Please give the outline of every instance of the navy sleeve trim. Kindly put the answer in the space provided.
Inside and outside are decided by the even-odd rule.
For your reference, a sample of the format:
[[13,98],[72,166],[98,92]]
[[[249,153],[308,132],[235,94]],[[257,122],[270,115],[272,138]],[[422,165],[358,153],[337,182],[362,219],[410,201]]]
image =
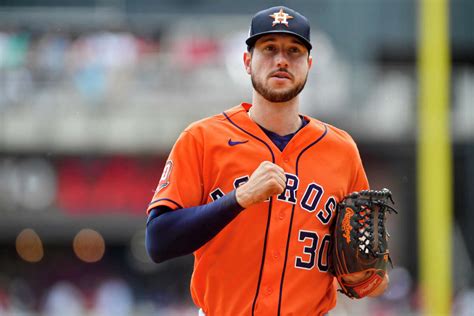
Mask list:
[[160,201],[167,201],[172,203],[177,206],[178,209],[182,209],[183,207],[178,203],[170,199],[166,198],[163,198],[155,200],[148,204],[150,205],[154,204]]

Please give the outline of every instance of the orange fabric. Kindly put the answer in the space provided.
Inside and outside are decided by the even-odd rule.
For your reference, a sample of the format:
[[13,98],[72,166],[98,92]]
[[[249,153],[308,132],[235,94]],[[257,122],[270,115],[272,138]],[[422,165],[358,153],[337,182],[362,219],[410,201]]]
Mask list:
[[335,216],[334,206],[348,193],[368,188],[368,183],[356,145],[347,133],[312,118],[304,117],[310,122],[297,133],[281,153],[278,149],[258,126],[248,116],[247,112],[251,105],[243,103],[223,113],[192,124],[182,133],[172,150],[169,158],[172,162],[171,172],[160,180],[161,189],[155,193],[147,211],[161,204],[175,209],[190,207],[212,202],[211,193],[220,190],[226,194],[233,190],[236,179],[251,175],[262,161],[272,161],[282,167],[287,174],[287,190],[284,194],[245,210],[208,243],[195,252],[194,270],[191,282],[191,293],[194,301],[208,316],[245,315],[263,315],[290,315],[322,315],[334,307],[336,302],[336,294],[332,276],[327,272],[330,226]]

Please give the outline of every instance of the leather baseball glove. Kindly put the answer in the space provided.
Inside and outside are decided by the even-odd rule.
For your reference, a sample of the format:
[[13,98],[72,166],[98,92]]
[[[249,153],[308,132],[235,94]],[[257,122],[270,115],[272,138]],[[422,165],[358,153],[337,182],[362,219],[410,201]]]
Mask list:
[[[352,298],[361,298],[366,296],[378,287],[384,279],[387,269],[388,263],[392,264],[389,254],[388,245],[388,234],[385,227],[387,213],[398,212],[390,205],[394,204],[391,193],[387,188],[380,191],[372,190],[366,190],[349,194],[338,204],[336,221],[333,233],[333,242],[332,252],[333,272],[337,279],[343,293]],[[348,283],[343,278],[357,272],[367,272],[367,278],[355,284]]]

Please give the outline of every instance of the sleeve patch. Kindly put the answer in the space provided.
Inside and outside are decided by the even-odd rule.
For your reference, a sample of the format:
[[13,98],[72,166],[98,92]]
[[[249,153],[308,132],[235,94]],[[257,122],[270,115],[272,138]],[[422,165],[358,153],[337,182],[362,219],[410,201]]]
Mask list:
[[156,190],[156,194],[157,193],[161,190],[169,185],[169,181],[173,165],[173,162],[170,160],[168,160],[165,165],[164,169],[157,188]]

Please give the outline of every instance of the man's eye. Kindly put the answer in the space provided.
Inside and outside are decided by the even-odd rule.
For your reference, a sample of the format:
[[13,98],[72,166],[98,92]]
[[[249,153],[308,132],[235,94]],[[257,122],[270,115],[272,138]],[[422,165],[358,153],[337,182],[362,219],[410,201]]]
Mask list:
[[270,51],[269,52],[275,51],[275,47],[273,46],[267,46],[263,49],[266,51]]
[[290,53],[296,54],[301,52],[301,50],[297,47],[291,47],[289,50]]

